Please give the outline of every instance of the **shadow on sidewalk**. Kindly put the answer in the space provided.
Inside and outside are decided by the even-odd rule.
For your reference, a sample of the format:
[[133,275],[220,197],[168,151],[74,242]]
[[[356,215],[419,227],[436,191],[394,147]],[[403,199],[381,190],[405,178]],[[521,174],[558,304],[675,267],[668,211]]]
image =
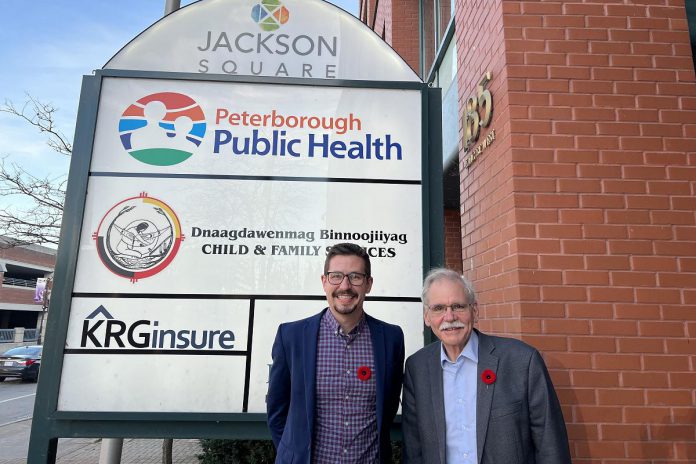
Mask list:
[[[1,445],[0,464],[26,464],[31,426],[31,420],[25,420],[0,427],[0,441]],[[59,439],[56,463],[61,464],[95,464],[99,462],[100,444],[100,438],[67,438]],[[162,439],[124,439],[121,464],[160,464],[162,460]],[[172,452],[173,464],[194,464],[199,462],[197,456],[202,453],[198,439],[174,439]]]

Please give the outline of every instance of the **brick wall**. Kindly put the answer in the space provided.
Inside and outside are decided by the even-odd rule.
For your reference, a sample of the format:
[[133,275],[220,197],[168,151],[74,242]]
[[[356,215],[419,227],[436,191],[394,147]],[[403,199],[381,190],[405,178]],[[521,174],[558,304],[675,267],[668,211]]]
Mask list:
[[[468,169],[461,163],[463,271],[475,282],[482,304],[480,329],[521,338],[540,349],[550,369],[567,421],[574,464],[696,463],[696,171],[696,86],[683,0],[551,1],[459,0],[456,9],[460,108],[472,93],[485,70],[493,72],[494,118],[489,130],[496,130],[496,140]],[[394,10],[392,23],[400,22]]]
[[[419,73],[419,5],[418,0],[364,0],[361,4],[361,19],[397,51],[412,69]],[[377,7],[377,13],[373,24],[370,8],[374,8],[375,3]],[[369,9],[363,12],[363,5]],[[365,13],[369,19],[362,18]]]
[[575,463],[695,462],[696,454],[696,276],[696,86],[683,1],[657,0],[640,2],[504,2],[505,57],[507,61],[514,196],[517,236],[510,246],[517,248],[521,337],[543,350],[565,409]]
[[[457,36],[459,46],[461,102],[475,87],[476,78],[488,67],[503,83],[495,90],[497,115],[491,127],[503,127],[498,139],[509,136],[510,145],[486,152],[468,172],[462,171],[464,211],[464,259],[475,262],[470,274],[481,291],[484,307],[482,329],[521,337],[543,351],[563,403],[575,463],[687,462],[696,458],[694,346],[696,267],[696,200],[695,84],[683,6],[663,1],[642,5],[554,2],[505,2],[500,5],[503,17],[485,12],[480,2],[464,2],[459,23],[467,25]],[[502,18],[504,46],[495,53],[495,39],[488,36]],[[471,37],[483,32],[486,39],[478,44],[496,54],[492,57],[473,49]],[[469,29],[488,20],[488,30]]]
[[2,303],[21,304],[37,304],[37,310],[39,310],[41,303],[34,302],[35,288],[18,288],[1,286],[0,289],[0,310]]
[[[526,290],[519,288],[515,238],[518,234],[516,222],[516,207],[512,180],[519,168],[512,163],[511,147],[519,141],[511,133],[506,60],[504,54],[503,3],[486,0],[468,1],[457,3],[455,37],[458,55],[458,82],[460,109],[474,92],[484,73],[490,70],[494,78],[488,87],[494,97],[493,119],[489,127],[481,131],[480,142],[494,129],[497,138],[468,169],[464,164],[465,153],[460,150],[460,167],[463,240],[462,247],[464,274],[474,282],[482,302],[480,328],[488,332],[518,334],[521,329],[519,296]],[[464,139],[460,124],[460,140]]]
[[[22,247],[13,247],[5,249],[0,248],[0,259],[5,259],[21,263],[25,263],[30,266],[33,264],[43,267],[54,268],[56,259],[56,255],[51,253],[46,253]],[[5,287],[0,284],[0,303],[25,304],[37,304],[37,309],[39,304],[34,302],[35,288],[25,288]],[[5,274],[0,272],[0,279]]]
[[452,269],[463,272],[462,263],[463,265],[462,256],[461,221],[461,216],[458,209],[445,209],[444,214],[445,238],[444,236],[445,250],[445,266]]
[[52,268],[55,266],[56,254],[46,253],[26,248],[18,247],[13,247],[11,248],[0,248],[0,259],[4,259]]

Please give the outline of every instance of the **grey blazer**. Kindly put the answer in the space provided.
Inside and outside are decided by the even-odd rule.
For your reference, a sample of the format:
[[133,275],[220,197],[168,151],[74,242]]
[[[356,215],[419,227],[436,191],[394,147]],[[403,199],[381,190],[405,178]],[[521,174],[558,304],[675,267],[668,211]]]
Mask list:
[[[571,463],[567,434],[559,402],[541,356],[534,348],[516,339],[489,336],[478,331],[479,346],[477,374],[476,437],[479,464],[562,464]],[[404,463],[446,464],[446,437],[442,371],[440,358],[441,344],[437,342],[424,347],[407,359],[403,389],[402,422],[404,441]],[[482,372],[487,369],[494,371],[497,378],[493,384],[487,386],[481,379]]]

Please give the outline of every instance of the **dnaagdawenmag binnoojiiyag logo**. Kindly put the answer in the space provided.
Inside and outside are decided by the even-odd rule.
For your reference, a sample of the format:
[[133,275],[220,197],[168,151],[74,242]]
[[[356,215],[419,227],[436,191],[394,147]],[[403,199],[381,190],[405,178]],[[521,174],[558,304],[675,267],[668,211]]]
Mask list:
[[122,145],[131,156],[144,163],[157,166],[171,166],[182,162],[189,158],[205,137],[206,127],[204,112],[195,100],[184,94],[172,92],[161,92],[145,96],[126,108],[119,121],[119,134]]
[[139,196],[127,198],[112,206],[103,217],[92,237],[96,242],[97,253],[103,264],[113,273],[134,282],[155,275],[169,265],[178,252],[183,236],[180,222],[176,214],[167,204],[142,192]]

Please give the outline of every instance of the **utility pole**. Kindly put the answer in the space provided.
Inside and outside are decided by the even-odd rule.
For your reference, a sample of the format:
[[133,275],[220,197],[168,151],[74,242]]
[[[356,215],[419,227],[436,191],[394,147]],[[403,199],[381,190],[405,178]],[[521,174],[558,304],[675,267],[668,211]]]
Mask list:
[[43,327],[47,312],[49,307],[50,297],[50,292],[52,284],[52,277],[47,277],[46,281],[42,296],[42,309],[41,316],[39,322],[37,340],[36,344],[41,346],[42,342],[42,335]]
[[179,9],[180,7],[180,0],[166,0],[164,15],[165,16]]

